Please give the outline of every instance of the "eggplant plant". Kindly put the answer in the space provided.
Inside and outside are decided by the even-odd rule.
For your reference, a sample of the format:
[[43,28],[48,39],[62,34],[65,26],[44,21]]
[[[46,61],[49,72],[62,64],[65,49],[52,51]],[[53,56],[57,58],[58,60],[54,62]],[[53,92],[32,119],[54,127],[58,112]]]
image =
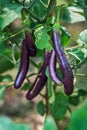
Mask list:
[[[61,130],[65,129],[68,130],[74,128],[74,126],[67,123],[67,126],[62,127],[59,121],[63,121],[66,117],[69,120],[74,118],[70,114],[74,112],[73,111],[72,105],[76,107],[81,103],[82,103],[82,99],[85,99],[87,95],[87,84],[83,82],[87,75],[86,71],[82,73],[80,73],[81,68],[84,69],[86,65],[87,57],[87,4],[86,0],[71,0],[73,1],[65,0],[21,0],[7,0],[5,1],[1,0],[0,3],[0,98],[3,99],[5,95],[6,88],[10,87],[14,87],[15,89],[19,89],[19,91],[26,91],[25,96],[26,100],[35,102],[33,101],[37,98],[37,111],[41,116],[45,115],[45,120],[43,126],[43,130],[55,130],[59,129]],[[74,27],[73,34],[68,30],[68,26],[71,27],[77,22],[79,27],[82,22],[83,26],[83,31],[78,31]],[[10,69],[15,69],[13,68],[17,68],[15,77],[11,74],[7,74],[3,73]],[[14,23],[19,19],[20,23],[18,26]],[[80,82],[79,77],[81,78],[81,86],[79,82]],[[73,37],[77,37],[78,38],[73,40]],[[66,116],[69,112],[70,116]],[[80,128],[81,123],[80,123],[78,128]]]

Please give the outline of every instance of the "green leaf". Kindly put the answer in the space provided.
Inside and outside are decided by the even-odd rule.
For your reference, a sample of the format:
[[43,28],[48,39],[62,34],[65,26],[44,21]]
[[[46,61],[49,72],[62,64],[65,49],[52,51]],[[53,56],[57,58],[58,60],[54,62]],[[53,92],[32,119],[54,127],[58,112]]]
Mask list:
[[87,128],[87,98],[84,103],[79,109],[72,113],[69,125],[67,129],[65,130],[86,130]]
[[6,116],[1,116],[0,119],[0,130],[30,130],[29,126],[25,124],[23,124],[17,123],[19,124],[14,123],[11,119]]
[[62,12],[62,20],[63,20],[68,23],[73,23],[78,22],[85,21],[85,20],[84,16],[81,15],[82,11],[82,10],[75,7],[66,7],[68,8],[64,8]]
[[41,115],[43,116],[45,114],[46,110],[46,108],[43,102],[44,101],[40,101],[39,103],[38,101],[37,108],[37,112]]
[[56,120],[61,120],[64,116],[67,110],[68,104],[68,96],[67,96],[62,93],[56,93],[55,95],[55,99],[54,103],[50,104],[50,107],[51,113]]
[[3,9],[0,13],[1,13],[0,16],[0,31],[1,31],[7,26],[11,23],[17,18],[18,18],[21,12],[22,6],[17,4],[8,4],[10,5],[4,8]]
[[0,57],[0,73],[5,72],[7,70],[9,70],[13,68],[15,66],[13,64],[6,59],[2,57]]
[[0,85],[0,99],[4,99],[3,98],[5,94],[5,90],[7,86],[6,85],[2,85],[1,87]]
[[7,48],[4,43],[0,43],[0,56],[4,56],[3,55],[7,57],[8,55],[8,58],[11,57],[12,52],[12,48],[9,47]]
[[70,96],[69,99],[69,103],[75,106],[79,104],[79,96],[77,95],[73,96]]
[[69,54],[75,57],[77,60],[82,61],[84,59],[85,55],[83,48],[74,48],[76,49],[72,49],[68,51],[68,55]]
[[32,11],[34,15],[41,19],[47,14],[47,8],[44,6],[46,6],[44,2],[41,0],[42,1],[37,0],[36,1],[33,7],[32,6]]
[[45,120],[43,130],[58,130],[54,120],[52,116],[50,115],[48,115]]
[[0,82],[3,82],[12,81],[12,76],[8,74],[6,75],[0,75]]
[[83,44],[87,46],[87,29],[86,29],[80,33],[77,41],[78,43]]
[[67,46],[69,44],[71,36],[68,32],[65,27],[60,28],[62,29],[61,40],[61,42],[63,46]]
[[29,89],[30,88],[32,83],[30,81],[26,83],[25,83],[21,89],[21,90],[25,90],[25,91]]
[[43,50],[44,49],[51,50],[52,48],[51,44],[49,43],[50,39],[50,37],[47,33],[47,30],[42,28],[37,30],[36,29],[35,36],[35,43],[38,49]]

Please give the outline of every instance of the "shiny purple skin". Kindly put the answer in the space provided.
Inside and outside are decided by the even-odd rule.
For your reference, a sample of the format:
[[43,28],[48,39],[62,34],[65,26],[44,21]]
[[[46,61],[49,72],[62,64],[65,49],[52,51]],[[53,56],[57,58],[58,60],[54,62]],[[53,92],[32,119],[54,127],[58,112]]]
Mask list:
[[69,64],[66,56],[60,43],[60,38],[58,33],[57,30],[53,30],[52,38],[53,42],[53,46],[56,53],[56,55],[59,61],[60,68],[62,72],[63,77],[64,89],[65,93],[68,95],[72,94],[74,88],[73,81],[74,79],[73,74],[71,68]]
[[26,42],[25,38],[22,43],[22,47],[21,58],[19,70],[15,80],[14,87],[16,89],[20,88],[27,74],[29,66],[29,52],[27,48]]
[[46,56],[43,64],[36,78],[28,92],[26,96],[27,99],[30,100],[31,100],[37,96],[43,88],[46,83],[47,79],[47,77],[45,73],[46,69],[49,64],[50,54],[52,53],[46,52]]
[[56,70],[56,55],[54,50],[53,50],[50,58],[49,65],[49,71],[51,79],[56,83],[56,84],[61,85],[62,83],[61,79],[59,78],[57,73]]
[[34,41],[31,34],[27,31],[29,30],[26,30],[25,33],[26,40],[28,49],[29,51],[29,55],[32,57],[36,55],[36,48],[34,42]]

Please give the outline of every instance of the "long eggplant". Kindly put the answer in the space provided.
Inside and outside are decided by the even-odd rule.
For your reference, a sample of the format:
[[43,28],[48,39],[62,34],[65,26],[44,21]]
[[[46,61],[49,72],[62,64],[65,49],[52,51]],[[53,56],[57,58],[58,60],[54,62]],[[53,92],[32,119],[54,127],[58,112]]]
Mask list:
[[52,34],[53,46],[56,53],[56,55],[59,61],[59,65],[62,72],[63,77],[64,89],[65,93],[68,95],[72,94],[74,87],[73,82],[74,78],[73,75],[72,70],[66,56],[60,43],[60,39],[58,31],[55,29],[54,29]]
[[31,100],[38,95],[46,83],[47,79],[47,77],[45,73],[47,66],[49,65],[49,61],[51,53],[49,52],[44,53],[46,54],[45,57],[44,62],[41,68],[40,69],[40,70],[35,80],[29,90],[26,96],[27,99],[30,100]]
[[20,88],[27,74],[29,66],[29,52],[27,48],[26,39],[24,39],[22,43],[22,47],[21,58],[19,70],[14,83],[14,88],[18,89],[19,88]]
[[61,85],[62,83],[62,81],[58,76],[56,69],[56,63],[57,59],[56,61],[56,55],[54,50],[53,50],[50,58],[49,65],[49,73],[51,78],[56,84]]
[[29,52],[29,55],[32,57],[36,55],[36,47],[34,43],[34,41],[31,34],[27,29],[25,32],[26,41]]

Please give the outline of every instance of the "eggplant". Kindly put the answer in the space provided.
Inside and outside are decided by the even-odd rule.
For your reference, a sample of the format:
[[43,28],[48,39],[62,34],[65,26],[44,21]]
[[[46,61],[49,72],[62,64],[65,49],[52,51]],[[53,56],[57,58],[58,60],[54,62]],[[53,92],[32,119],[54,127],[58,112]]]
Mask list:
[[29,52],[27,48],[26,40],[25,38],[22,42],[22,48],[21,57],[19,70],[14,83],[14,88],[16,89],[20,88],[27,74],[29,66]]
[[49,68],[48,66],[49,70],[49,73],[51,78],[56,84],[61,85],[62,85],[62,81],[58,76],[56,69],[56,55],[54,49],[51,54],[50,60],[49,63]]
[[72,94],[74,87],[73,82],[74,78],[72,70],[66,56],[60,43],[60,39],[59,34],[55,28],[52,33],[52,36],[53,46],[56,53],[56,55],[58,59],[60,68],[62,72],[63,77],[64,89],[65,93],[68,95]]
[[36,55],[36,47],[34,43],[34,41],[31,34],[27,29],[25,32],[26,41],[29,52],[29,55],[32,57]]
[[26,93],[26,98],[29,100],[31,100],[37,96],[40,92],[46,83],[47,79],[47,77],[45,73],[46,69],[49,64],[49,61],[51,53],[49,52],[44,53],[46,54],[45,57],[44,62],[41,68],[40,69],[38,74],[35,80],[29,90],[27,94]]

